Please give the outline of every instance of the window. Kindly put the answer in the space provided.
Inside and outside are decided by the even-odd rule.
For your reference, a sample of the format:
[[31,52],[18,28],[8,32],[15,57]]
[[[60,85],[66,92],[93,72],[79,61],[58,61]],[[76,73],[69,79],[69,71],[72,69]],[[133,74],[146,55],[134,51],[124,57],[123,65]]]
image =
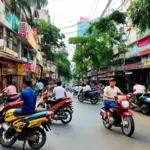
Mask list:
[[28,58],[27,57],[27,51],[28,50],[24,49],[22,51],[22,57]]
[[33,60],[33,55],[30,51],[30,60],[34,61]]

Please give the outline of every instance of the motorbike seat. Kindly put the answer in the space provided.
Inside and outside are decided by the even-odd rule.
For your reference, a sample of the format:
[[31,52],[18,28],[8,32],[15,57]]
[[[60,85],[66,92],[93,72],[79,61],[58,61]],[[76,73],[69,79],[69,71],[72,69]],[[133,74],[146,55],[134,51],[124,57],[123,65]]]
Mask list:
[[51,104],[55,104],[64,100],[68,99],[70,98],[62,98],[58,99],[51,99],[47,101]]
[[7,101],[10,102],[14,101],[18,99],[19,99],[19,95],[18,94],[14,94],[12,95],[8,95]]
[[23,117],[23,121],[24,121],[28,122],[39,118],[46,117],[46,115],[50,112],[48,111],[41,111],[43,112],[39,112],[31,115],[24,118]]

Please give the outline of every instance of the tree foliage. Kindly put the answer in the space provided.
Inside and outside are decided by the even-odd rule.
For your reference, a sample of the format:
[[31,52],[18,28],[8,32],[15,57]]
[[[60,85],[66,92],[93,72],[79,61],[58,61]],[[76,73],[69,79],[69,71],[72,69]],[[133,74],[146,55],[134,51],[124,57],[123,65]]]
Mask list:
[[150,0],[134,0],[136,1],[132,1],[130,6],[128,10],[129,17],[130,17],[133,23],[133,25],[135,25],[139,28],[141,32],[143,32],[150,28]]
[[58,73],[59,79],[61,75],[63,77],[67,80],[70,80],[72,78],[70,66],[70,61],[68,59],[68,53],[64,52],[59,52],[58,54],[57,52],[55,56],[56,60],[55,58],[55,63],[57,67]]
[[41,19],[37,20],[37,30],[39,35],[42,35],[41,43],[42,42],[41,46],[41,50],[46,53],[46,56],[48,60],[53,61],[54,61],[55,53],[54,49],[56,48],[65,47],[65,45],[63,41],[64,35],[60,33],[60,29],[59,29],[55,26],[51,24],[50,24],[45,21]]
[[125,24],[126,14],[118,11],[114,11],[113,13],[106,17],[102,18],[96,22],[92,23],[89,29],[86,34],[86,36],[77,37],[73,37],[69,39],[69,43],[77,45],[76,46],[76,50],[73,57],[73,60],[76,64],[78,71],[83,73],[87,71],[87,66],[91,66],[94,70],[100,67],[107,67],[113,65],[121,65],[120,63],[122,62],[118,61],[118,63],[114,63],[112,59],[113,57],[113,53],[114,47],[117,47],[119,52],[124,54],[127,50],[126,44],[122,41],[122,37],[123,33],[118,32],[116,25],[119,24]]

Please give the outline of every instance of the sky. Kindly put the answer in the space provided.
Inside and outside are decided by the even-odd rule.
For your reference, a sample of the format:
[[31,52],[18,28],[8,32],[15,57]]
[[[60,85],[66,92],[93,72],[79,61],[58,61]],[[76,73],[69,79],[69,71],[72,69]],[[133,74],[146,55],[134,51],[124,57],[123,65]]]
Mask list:
[[[86,17],[90,19],[91,20],[96,18],[99,17],[106,6],[108,0],[49,0],[49,4],[48,7],[51,18],[51,22],[55,24],[57,27],[61,29],[61,28],[66,27],[70,25],[75,24],[79,21],[80,17]],[[74,52],[75,46],[73,45],[68,44],[68,38],[76,36],[77,26],[73,26],[75,27],[64,29],[62,29],[61,32],[65,34],[66,38],[65,40],[66,46],[66,48],[69,54],[69,60],[71,60]],[[113,9],[114,8],[118,6],[119,6],[121,0],[114,0],[111,5]]]

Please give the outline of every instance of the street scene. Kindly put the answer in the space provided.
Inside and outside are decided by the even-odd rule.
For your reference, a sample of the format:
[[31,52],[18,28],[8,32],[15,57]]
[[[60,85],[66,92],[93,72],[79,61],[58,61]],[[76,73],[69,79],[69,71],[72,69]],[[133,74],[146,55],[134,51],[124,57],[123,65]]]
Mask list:
[[[47,141],[45,145],[42,149],[45,150],[53,149],[56,150],[62,149],[63,150],[70,150],[70,149],[74,150],[79,149],[79,150],[86,149],[88,150],[92,149],[96,150],[101,149],[110,149],[114,150],[118,149],[127,150],[131,149],[136,150],[145,150],[149,148],[150,138],[149,140],[150,122],[149,116],[146,116],[142,115],[138,112],[133,112],[136,126],[134,135],[130,138],[127,137],[123,135],[120,128],[115,128],[115,127],[110,130],[105,129],[102,123],[101,118],[99,114],[100,112],[100,108],[104,104],[100,103],[96,104],[98,105],[91,105],[89,102],[81,103],[76,98],[71,96],[73,98],[73,102],[74,110],[73,119],[70,124],[66,125],[61,124],[63,123],[58,122],[54,122],[54,123],[51,127],[52,130],[47,133]],[[20,150],[21,145],[22,147],[22,142],[17,142],[11,149],[14,150]],[[8,150],[11,148],[3,148],[1,149]],[[27,145],[26,150],[30,150],[30,149]]]
[[29,150],[34,149],[51,150],[92,150],[107,149],[118,150],[145,150],[149,149],[150,143],[150,39],[150,0],[107,0],[103,1],[99,0],[16,0],[0,0],[0,149],[5,150]]

